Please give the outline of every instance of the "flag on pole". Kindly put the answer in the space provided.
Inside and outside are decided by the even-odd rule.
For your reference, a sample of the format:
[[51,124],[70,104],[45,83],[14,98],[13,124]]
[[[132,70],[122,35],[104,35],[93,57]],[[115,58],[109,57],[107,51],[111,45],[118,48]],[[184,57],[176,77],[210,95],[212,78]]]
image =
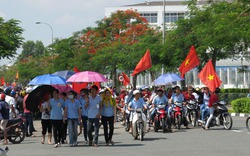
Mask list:
[[212,61],[213,60],[209,60],[205,66],[199,74],[198,77],[200,78],[204,85],[206,85],[209,89],[210,91],[214,92],[217,87],[221,87],[220,86],[222,82],[217,75],[217,74],[213,66]]
[[193,45],[190,49],[189,53],[185,59],[182,63],[179,69],[180,73],[181,73],[181,77],[184,78],[185,73],[194,68],[194,67],[199,65],[200,63],[200,62],[199,58],[197,54],[194,46]]
[[73,71],[74,69],[74,72],[78,73],[76,72],[80,72],[80,70],[76,67],[74,67]]
[[132,74],[132,76],[134,76],[139,73],[152,67],[150,52],[150,50],[148,49],[145,54],[141,59],[134,70]]
[[3,76],[1,79],[1,86],[4,86],[5,85],[5,81]]
[[129,84],[130,84],[130,80],[128,76],[123,72],[122,71],[123,81],[123,85],[126,86]]
[[19,78],[19,72],[17,70],[15,78],[17,81]]

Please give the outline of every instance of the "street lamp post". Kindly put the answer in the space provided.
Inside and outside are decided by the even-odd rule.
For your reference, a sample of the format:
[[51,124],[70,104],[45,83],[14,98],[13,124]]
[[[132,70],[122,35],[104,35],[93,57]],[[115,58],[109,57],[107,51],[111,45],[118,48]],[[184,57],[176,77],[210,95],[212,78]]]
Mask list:
[[52,35],[52,44],[51,48],[53,51],[53,28],[51,27],[52,26],[47,23],[41,22],[36,22],[36,24],[44,24],[50,27]]
[[165,0],[163,0],[163,33],[162,37],[163,41],[162,41],[164,45],[165,41],[165,11],[166,13],[165,6]]

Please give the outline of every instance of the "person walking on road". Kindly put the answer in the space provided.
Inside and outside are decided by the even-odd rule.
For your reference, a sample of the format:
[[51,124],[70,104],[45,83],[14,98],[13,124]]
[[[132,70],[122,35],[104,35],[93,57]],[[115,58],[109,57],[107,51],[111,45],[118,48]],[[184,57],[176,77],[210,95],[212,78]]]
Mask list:
[[63,118],[62,111],[64,108],[64,103],[63,99],[60,99],[59,96],[59,90],[55,89],[52,93],[53,98],[49,100],[49,107],[51,111],[51,113],[50,117],[53,129],[54,139],[55,144],[54,146],[55,148],[59,147],[62,140],[62,130]]
[[42,137],[41,144],[44,144],[45,140],[46,131],[48,131],[48,144],[50,145],[53,143],[51,142],[52,136],[52,127],[50,117],[49,101],[51,97],[51,96],[49,93],[44,99],[44,104],[43,102],[40,108],[41,113],[42,112],[41,122],[42,126]]
[[8,143],[8,139],[6,127],[9,119],[9,112],[10,108],[8,104],[5,100],[5,95],[4,93],[0,93],[0,129],[3,131],[4,139],[3,145],[7,145]]
[[[91,95],[89,97],[89,101],[86,105],[86,106],[88,109],[88,131],[89,143],[90,147],[92,144],[94,147],[98,147],[98,143],[99,127],[99,123],[100,117],[102,110],[101,103],[102,99],[98,94],[98,87],[95,85],[94,84],[91,88]],[[95,132],[94,138],[93,137],[92,133],[93,127]],[[93,140],[93,138],[94,139],[94,143]],[[93,125],[94,123],[94,127]]]
[[[103,126],[105,140],[106,142],[106,146],[109,146],[109,144],[114,145],[114,141],[113,143],[112,138],[114,130],[114,124],[116,121],[116,117],[115,119],[116,113],[116,103],[115,99],[112,98],[111,90],[107,88],[106,88],[104,92],[104,95],[102,99],[103,99],[102,104],[102,118],[101,118]],[[108,130],[109,128],[109,132]]]
[[64,118],[67,118],[68,122],[68,126],[69,140],[69,145],[70,147],[77,146],[77,138],[78,134],[77,130],[78,126],[78,121],[80,124],[81,120],[81,106],[80,101],[76,99],[76,93],[73,91],[69,91],[68,95],[68,99],[65,103]]

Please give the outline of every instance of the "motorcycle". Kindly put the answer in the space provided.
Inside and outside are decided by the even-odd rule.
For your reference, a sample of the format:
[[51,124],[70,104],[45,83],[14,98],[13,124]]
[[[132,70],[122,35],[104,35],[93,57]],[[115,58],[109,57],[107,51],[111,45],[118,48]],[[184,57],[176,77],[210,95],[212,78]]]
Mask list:
[[130,128],[130,121],[129,120],[130,116],[130,112],[127,108],[127,104],[123,107],[125,107],[125,126],[124,124],[125,128],[125,131],[128,132]]
[[7,146],[5,149],[0,148],[0,156],[7,156],[7,151],[8,153],[9,149]]
[[176,102],[172,105],[174,105],[172,112],[170,115],[170,119],[169,120],[170,124],[174,125],[177,129],[181,129],[180,128],[183,122],[183,117],[182,110],[183,108],[181,107],[183,107],[181,102]]
[[164,134],[165,132],[166,134],[167,128],[166,129],[167,118],[166,107],[163,103],[162,105],[157,105],[156,108],[156,113],[154,119],[154,131],[157,132],[158,132],[158,129],[162,129]]
[[[217,105],[215,112],[214,110],[214,114],[213,117],[208,126],[209,129],[211,127],[223,125],[224,128],[228,130],[230,130],[232,128],[233,122],[231,115],[230,115],[226,106],[226,103],[223,101],[221,101],[217,103],[218,107]],[[205,119],[205,125],[207,121],[209,117],[209,116]]]
[[197,123],[198,107],[197,102],[193,100],[189,100],[189,102],[188,100],[186,105],[187,109],[187,119],[189,120],[189,124],[190,123],[195,127]]
[[[26,131],[25,128],[25,118],[22,116],[20,116],[20,117],[9,120],[8,121],[6,128],[7,132],[8,139],[11,143],[15,144],[19,144],[20,143],[24,140]],[[1,129],[0,131],[0,138],[1,140],[4,139],[3,131]]]
[[143,141],[144,136],[146,132],[146,117],[144,113],[143,112],[142,108],[137,108],[135,111],[134,116],[133,114],[132,125],[132,135],[136,140],[139,137],[140,140]]

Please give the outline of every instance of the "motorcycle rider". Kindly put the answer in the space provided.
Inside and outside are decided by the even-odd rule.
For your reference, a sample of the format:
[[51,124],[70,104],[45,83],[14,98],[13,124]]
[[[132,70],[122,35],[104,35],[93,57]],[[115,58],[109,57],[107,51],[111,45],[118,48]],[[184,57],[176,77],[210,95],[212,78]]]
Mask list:
[[133,116],[137,113],[134,111],[138,108],[141,108],[146,110],[147,108],[146,104],[144,100],[141,96],[141,92],[138,90],[134,90],[133,93],[134,97],[133,101],[132,99],[130,103],[129,101],[128,109],[129,111],[133,111],[135,112],[131,112],[130,119],[130,128],[129,132],[132,133],[132,122]]
[[10,118],[10,119],[15,118],[17,116],[16,111],[15,107],[16,109],[16,103],[15,99],[11,96],[12,89],[10,87],[6,87],[8,88],[5,88],[4,92],[6,96],[5,99],[5,101],[9,104],[10,108],[10,114],[9,112]]
[[[169,98],[169,103],[172,104],[176,102],[180,102],[182,103],[184,102],[184,98],[183,94],[182,94],[179,86],[176,86],[175,89],[175,93],[173,94],[172,95],[170,99]],[[186,107],[182,107],[183,113],[185,115],[184,118],[184,124],[186,127],[187,129],[188,127],[187,121],[186,119],[187,109]],[[170,106],[169,107],[168,111],[168,115],[170,118],[174,105]]]
[[9,119],[9,109],[10,109],[8,104],[5,100],[6,97],[4,93],[0,93],[0,128],[3,132],[4,136],[4,140],[3,144],[5,145],[9,143],[8,142],[7,137],[8,139],[6,127]]
[[157,90],[157,94],[154,98],[152,102],[152,105],[153,109],[151,113],[151,121],[154,121],[155,113],[155,112],[158,108],[157,109],[157,105],[165,105],[165,107],[168,103],[168,100],[166,96],[163,94],[163,90],[162,88],[158,88]]
[[217,104],[219,100],[219,98],[217,94],[220,92],[220,88],[216,88],[213,94],[211,94],[211,98],[210,96],[208,106],[210,111],[210,115],[206,123],[205,127],[203,126],[202,126],[205,130],[209,130],[208,129],[209,124],[213,117],[214,112],[217,106]]

